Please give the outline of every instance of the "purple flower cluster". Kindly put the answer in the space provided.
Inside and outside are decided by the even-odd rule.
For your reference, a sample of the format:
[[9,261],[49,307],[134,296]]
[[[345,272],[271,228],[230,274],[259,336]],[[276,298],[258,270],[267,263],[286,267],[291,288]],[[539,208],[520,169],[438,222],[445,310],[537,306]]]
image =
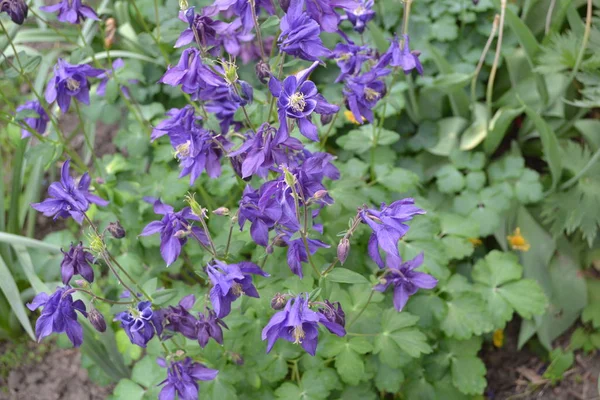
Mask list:
[[217,378],[218,370],[210,369],[199,363],[195,362],[187,356],[183,361],[172,362],[169,364],[164,358],[159,358],[157,361],[160,366],[167,369],[167,378],[158,385],[164,385],[158,397],[159,400],[174,400],[178,398],[181,400],[198,400],[198,395],[199,387],[196,381],[208,381]]

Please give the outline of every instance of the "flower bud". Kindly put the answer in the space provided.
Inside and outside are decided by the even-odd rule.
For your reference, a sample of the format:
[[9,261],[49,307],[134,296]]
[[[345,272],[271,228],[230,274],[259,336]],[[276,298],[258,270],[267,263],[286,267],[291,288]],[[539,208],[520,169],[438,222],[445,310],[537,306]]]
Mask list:
[[121,239],[126,236],[126,232],[118,220],[117,222],[112,222],[108,225],[107,229],[112,236],[117,239]]
[[280,234],[273,239],[273,245],[279,247],[287,247],[287,244]]
[[187,0],[179,0],[179,6],[181,11],[185,11],[189,6]]
[[259,79],[261,83],[265,84],[271,73],[269,64],[261,60],[255,66],[255,70],[257,78]]
[[28,7],[25,0],[2,0],[0,3],[0,12],[6,12],[10,17],[13,22],[19,25],[22,25],[28,13]]
[[316,191],[313,197],[318,200],[323,198],[327,196],[328,192],[327,190],[320,190]]
[[286,14],[290,5],[290,0],[279,0],[279,4],[282,9]]
[[290,187],[295,187],[295,184],[296,180],[294,176],[287,168],[288,167],[283,166],[284,178],[285,183]]
[[346,238],[345,237],[341,239],[339,244],[337,248],[337,256],[343,266],[348,256],[350,249],[350,241]]
[[92,307],[88,312],[88,319],[93,327],[98,331],[101,332],[105,332],[107,327],[106,324],[105,320],[103,316],[97,309],[92,306]]
[[219,207],[213,211],[213,214],[220,216],[225,216],[229,215],[230,211],[228,208],[224,207]]
[[244,360],[242,356],[238,353],[233,352],[231,353],[230,354],[231,360],[237,365],[242,365],[244,364]]
[[268,245],[266,248],[266,253],[268,254],[272,254],[274,250],[272,245]]
[[204,219],[206,216],[206,210],[199,205],[195,199],[193,194],[188,193],[185,197],[185,201],[187,202],[190,207],[193,214],[200,218]]
[[116,21],[114,18],[111,17],[106,20],[105,25],[105,29],[104,46],[108,49],[109,49],[113,46],[117,30],[117,26]]
[[320,120],[322,125],[326,125],[330,123],[332,121],[334,114],[321,114]]
[[80,287],[86,287],[88,286],[88,282],[83,279],[77,279],[79,280],[75,280],[76,285]]
[[280,293],[276,293],[274,297],[273,297],[271,301],[271,305],[272,309],[276,310],[280,310],[283,309],[286,303],[286,300],[284,295]]

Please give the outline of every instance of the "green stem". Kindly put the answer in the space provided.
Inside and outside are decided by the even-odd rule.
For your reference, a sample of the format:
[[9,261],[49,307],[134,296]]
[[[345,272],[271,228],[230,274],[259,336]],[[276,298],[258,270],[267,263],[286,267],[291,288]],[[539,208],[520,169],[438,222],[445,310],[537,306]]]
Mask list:
[[499,20],[499,16],[500,15],[496,14],[493,22],[492,29],[483,50],[480,58],[476,67],[471,83],[471,106],[473,111],[477,100],[476,95],[476,85],[479,74],[482,68],[487,54],[490,48],[497,31],[498,27]]
[[85,293],[91,296],[92,296],[93,300],[99,300],[106,303],[113,304],[126,305],[135,303],[135,301],[126,301],[128,302],[121,301],[117,301],[111,300],[101,297],[90,291],[82,288],[72,288],[67,291],[69,292],[74,291],[72,292],[77,291]]
[[592,0],[588,0],[587,2],[586,21],[584,33],[581,47],[578,54],[575,64],[568,79],[565,84],[563,89],[560,93],[564,92],[570,84],[575,78],[578,72],[584,57],[587,47],[590,36],[591,31],[592,15],[593,4]]
[[501,0],[501,8],[499,24],[499,29],[498,38],[497,42],[495,55],[492,67],[488,81],[487,89],[486,94],[486,101],[488,116],[492,116],[492,102],[494,83],[497,71],[501,53],[503,34],[504,22],[506,6],[507,0]]
[[355,323],[366,309],[370,303],[375,292],[372,290],[369,296],[367,301],[363,307],[359,312],[352,320],[348,325],[347,328],[348,329]]
[[321,140],[320,145],[321,149],[325,150],[325,146],[328,138],[334,126],[339,114],[341,110],[340,108],[335,114],[333,118],[330,123],[329,127],[325,134]]

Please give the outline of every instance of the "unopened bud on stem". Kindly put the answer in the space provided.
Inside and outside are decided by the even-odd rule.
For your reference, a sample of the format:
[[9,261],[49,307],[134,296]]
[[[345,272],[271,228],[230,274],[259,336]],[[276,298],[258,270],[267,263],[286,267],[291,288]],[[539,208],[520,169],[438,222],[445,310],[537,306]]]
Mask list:
[[345,237],[341,239],[339,244],[337,248],[337,256],[343,266],[348,256],[350,249],[350,241],[346,238]]

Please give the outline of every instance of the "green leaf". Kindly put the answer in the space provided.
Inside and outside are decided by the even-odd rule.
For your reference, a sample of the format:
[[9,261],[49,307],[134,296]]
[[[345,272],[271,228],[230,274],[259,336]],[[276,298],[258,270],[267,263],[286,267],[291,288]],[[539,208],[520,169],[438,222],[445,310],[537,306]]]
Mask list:
[[35,340],[35,336],[26,311],[22,301],[18,287],[10,271],[4,261],[2,257],[0,257],[0,287],[12,310],[23,327],[32,340]]
[[446,304],[447,308],[446,316],[441,323],[441,328],[447,336],[459,339],[467,339],[474,335],[480,335],[492,330],[493,326],[487,313],[483,299],[475,293],[465,292],[459,294]]
[[334,269],[325,276],[325,280],[326,279],[333,282],[355,284],[368,284],[369,282],[364,276],[360,274],[345,268],[338,267]]
[[[469,98],[463,89],[459,88],[448,95],[454,116],[466,118],[469,116],[469,108],[470,102]],[[453,67],[440,52],[437,47],[430,44],[428,48],[430,54],[441,74],[451,74],[455,72]]]
[[437,182],[437,186],[441,193],[455,193],[460,191],[464,188],[465,184],[465,179],[463,175],[454,166],[450,165],[446,165],[440,168],[436,174]]
[[454,236],[446,236],[441,239],[446,249],[447,254],[450,259],[459,260],[471,255],[474,251],[474,246],[468,239]]
[[479,103],[475,103],[474,116],[474,120],[470,127],[465,130],[461,137],[460,145],[460,149],[465,151],[474,149],[476,147],[483,141],[484,141],[488,133],[488,120],[489,118],[487,108],[484,104]]
[[386,51],[389,47],[389,43],[386,39],[386,35],[384,33],[376,23],[370,23],[368,30],[374,43],[376,48],[382,53]]
[[468,122],[465,118],[459,117],[450,117],[441,119],[437,122],[438,128],[438,143],[432,148],[427,150],[433,154],[443,156],[448,156],[457,146],[459,136],[467,126]]
[[376,165],[375,169],[377,181],[379,183],[391,191],[403,193],[404,192],[408,192],[416,188],[419,182],[419,178],[417,174],[409,170],[401,168],[390,168],[386,163],[381,165]]
[[432,349],[427,343],[427,338],[418,328],[408,328],[389,333],[385,331],[381,334],[385,336],[388,335],[395,341],[399,348],[411,356],[416,358],[421,356],[421,354],[427,354],[431,353]]
[[144,389],[134,382],[128,379],[122,379],[117,385],[114,390],[113,395],[114,400],[141,400],[144,395],[145,391]]
[[518,259],[516,255],[510,253],[506,253],[496,250],[492,250],[484,259],[480,259],[473,268],[472,276],[475,281],[495,288],[505,283],[517,280],[521,278],[523,271],[522,266],[518,263]]
[[151,388],[149,387],[155,386],[164,379],[164,371],[157,363],[155,357],[150,356],[146,356],[136,363],[131,374],[131,378],[134,382],[138,383],[144,387]]
[[336,356],[335,367],[343,381],[349,384],[355,384],[361,380],[362,380],[365,373],[365,368],[364,363],[360,355],[348,346]]
[[375,377],[375,386],[381,391],[391,393],[395,393],[399,392],[401,385],[404,380],[404,375],[402,371],[403,370],[392,368],[382,363],[377,366],[377,374]]
[[460,356],[452,359],[451,367],[452,381],[455,387],[457,387],[462,393],[474,395],[479,394],[483,394],[487,384],[485,377],[486,373],[486,368],[483,362],[478,357],[464,356]]
[[554,384],[560,381],[564,378],[564,373],[573,365],[574,359],[574,355],[572,351],[568,351],[564,352],[561,348],[557,348],[551,351],[550,356],[551,363],[546,370],[543,375],[544,378],[551,380],[553,384]]
[[365,354],[371,352],[373,349],[373,347],[369,341],[363,337],[354,337],[349,340],[348,344],[351,349],[360,354]]
[[60,253],[60,247],[34,239],[18,235],[16,235],[4,232],[0,232],[0,242],[2,242],[14,245],[21,245],[27,247],[31,247],[50,252]]
[[561,178],[562,166],[562,160],[557,138],[555,133],[551,127],[541,118],[539,114],[530,107],[525,106],[525,111],[528,116],[533,122],[540,136],[545,158],[550,170],[552,177],[552,190],[556,187]]
[[528,279],[527,279],[507,284],[498,289],[498,293],[524,318],[529,319],[536,315],[540,315],[544,314],[547,304],[547,299],[539,285],[535,281]]
[[488,135],[485,138],[483,144],[483,148],[487,155],[494,153],[502,141],[509,127],[515,118],[523,112],[523,108],[514,109],[514,108],[505,106],[497,110],[490,122]]
[[591,323],[594,328],[600,328],[600,304],[596,303],[589,303],[584,309],[581,317],[583,322]]

